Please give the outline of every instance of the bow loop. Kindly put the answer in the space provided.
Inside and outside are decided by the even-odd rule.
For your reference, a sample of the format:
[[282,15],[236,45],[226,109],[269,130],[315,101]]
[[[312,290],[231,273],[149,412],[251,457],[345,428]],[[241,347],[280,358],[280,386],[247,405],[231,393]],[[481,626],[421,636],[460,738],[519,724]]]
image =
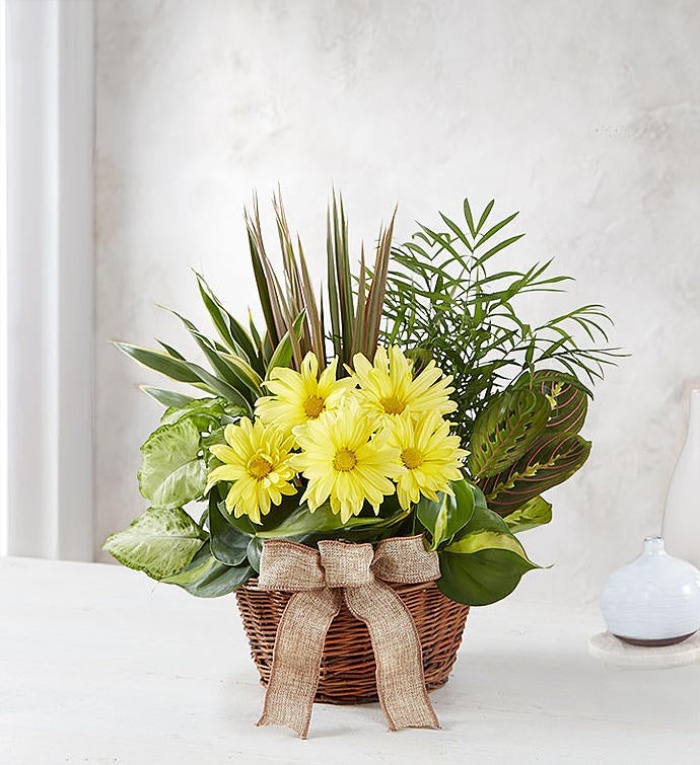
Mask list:
[[263,544],[258,582],[258,588],[266,590],[276,590],[294,592],[312,590],[325,587],[325,579],[324,572],[321,566],[318,552],[310,547],[285,540],[266,540]]

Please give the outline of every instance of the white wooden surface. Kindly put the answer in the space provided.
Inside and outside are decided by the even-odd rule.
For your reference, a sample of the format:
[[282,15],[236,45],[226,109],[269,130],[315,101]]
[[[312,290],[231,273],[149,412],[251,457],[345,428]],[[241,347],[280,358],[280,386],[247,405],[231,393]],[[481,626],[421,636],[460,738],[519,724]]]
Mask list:
[[610,668],[587,655],[587,637],[603,628],[596,610],[563,612],[511,599],[471,615],[458,662],[449,685],[431,695],[443,728],[439,731],[387,732],[378,704],[355,707],[315,706],[309,741],[298,741],[285,729],[255,727],[263,698],[232,597],[211,601],[196,600],[175,588],[158,585],[139,574],[114,566],[9,558],[0,560],[0,765],[50,765],[66,763],[119,763],[131,765],[204,765],[223,763],[427,763],[529,764],[700,763],[700,664],[662,671]]

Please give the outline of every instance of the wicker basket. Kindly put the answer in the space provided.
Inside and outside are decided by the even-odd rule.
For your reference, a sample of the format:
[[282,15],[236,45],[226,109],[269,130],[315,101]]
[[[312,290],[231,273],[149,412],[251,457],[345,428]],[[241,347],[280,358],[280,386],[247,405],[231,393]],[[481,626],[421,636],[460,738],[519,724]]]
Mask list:
[[[327,636],[320,669],[320,679],[315,701],[337,704],[356,704],[376,701],[375,664],[369,634],[365,625],[354,617],[344,604],[333,622]],[[455,603],[444,597],[433,582],[418,584],[391,584],[412,615],[421,641],[426,689],[431,691],[445,684],[456,659],[456,655],[461,642],[469,607]],[[251,648],[252,655],[261,677],[262,684],[266,686],[269,679],[277,627],[291,594],[259,590],[254,579],[236,591],[237,601]]]

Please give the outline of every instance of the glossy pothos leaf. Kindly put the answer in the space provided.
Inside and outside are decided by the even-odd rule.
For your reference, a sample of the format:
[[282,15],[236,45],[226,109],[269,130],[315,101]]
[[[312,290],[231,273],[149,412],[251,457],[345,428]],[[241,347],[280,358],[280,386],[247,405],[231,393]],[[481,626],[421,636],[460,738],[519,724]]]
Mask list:
[[487,605],[506,597],[515,589],[523,574],[538,567],[527,556],[522,546],[501,518],[486,507],[485,502],[476,495],[475,509],[470,521],[459,533],[456,539],[439,552],[441,573],[438,588],[451,600],[473,606]]
[[416,508],[416,513],[419,521],[430,534],[431,540],[430,550],[435,550],[443,543],[451,539],[469,522],[474,511],[475,502],[474,491],[481,493],[477,487],[473,487],[463,479],[452,483],[451,487],[453,493],[442,492],[438,494],[438,500],[434,501],[422,496]]

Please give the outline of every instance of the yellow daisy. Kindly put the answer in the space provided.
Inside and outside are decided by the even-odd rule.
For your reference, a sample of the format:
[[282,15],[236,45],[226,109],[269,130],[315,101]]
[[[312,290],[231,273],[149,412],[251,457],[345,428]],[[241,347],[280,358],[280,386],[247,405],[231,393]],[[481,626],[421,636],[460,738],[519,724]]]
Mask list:
[[395,486],[391,479],[400,476],[405,471],[399,460],[400,450],[387,444],[387,433],[374,434],[372,421],[350,402],[333,412],[326,412],[317,419],[295,430],[295,435],[302,451],[292,458],[293,466],[308,479],[308,486],[302,498],[312,512],[329,498],[332,512],[340,515],[344,524],[351,516],[359,514],[365,501],[369,502],[377,514],[384,497],[395,493]]
[[247,418],[243,418],[236,424],[226,425],[224,436],[228,445],[212,445],[209,450],[224,464],[212,470],[208,477],[208,488],[220,481],[233,481],[225,501],[227,510],[234,513],[235,517],[246,515],[256,524],[261,524],[261,516],[269,513],[272,504],[279,505],[283,495],[294,495],[297,490],[291,483],[295,473],[290,463],[293,438],[285,435],[273,427],[266,427],[259,419],[253,423]]
[[400,450],[400,459],[406,471],[397,478],[397,493],[400,505],[405,509],[418,502],[421,494],[432,500],[437,501],[437,492],[450,491],[450,482],[458,480],[462,477],[460,470],[462,460],[469,452],[460,448],[460,438],[456,435],[450,435],[450,424],[435,413],[431,413],[416,420],[406,415],[392,418],[391,423],[387,428],[390,444]]
[[418,417],[429,412],[444,415],[454,411],[458,406],[448,396],[455,390],[449,386],[453,377],[445,377],[432,359],[414,379],[412,372],[412,362],[406,357],[398,346],[391,346],[388,350],[380,346],[376,352],[373,366],[363,354],[357,354],[354,358],[354,379],[360,387],[359,395],[367,410],[383,417],[400,415],[406,413],[413,417]]
[[271,373],[270,379],[263,383],[272,395],[261,397],[256,404],[256,415],[266,423],[276,425],[285,433],[291,433],[292,429],[318,417],[322,412],[332,410],[337,407],[344,394],[355,383],[349,378],[336,381],[337,359],[333,361],[318,377],[318,358],[309,351],[303,360],[299,372],[285,367],[277,367]]

